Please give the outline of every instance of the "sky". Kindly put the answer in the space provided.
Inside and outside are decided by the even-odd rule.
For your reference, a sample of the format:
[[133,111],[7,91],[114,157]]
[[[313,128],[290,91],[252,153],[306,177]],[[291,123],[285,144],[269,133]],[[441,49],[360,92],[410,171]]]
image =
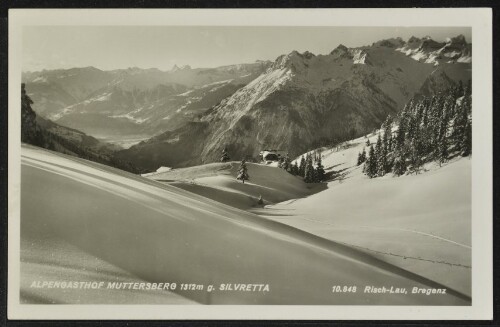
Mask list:
[[468,42],[471,42],[471,27],[282,27],[180,26],[30,26],[23,29],[23,71],[32,71],[91,66],[104,70],[120,69],[129,67],[154,68],[169,70],[175,65],[189,65],[193,68],[208,67],[254,62],[258,60],[274,60],[280,55],[296,50],[300,52],[309,51],[315,54],[326,54],[341,44],[350,47],[368,45],[380,40],[399,36],[406,40],[412,36],[420,37],[430,36],[437,41],[443,41],[447,38],[463,34]]

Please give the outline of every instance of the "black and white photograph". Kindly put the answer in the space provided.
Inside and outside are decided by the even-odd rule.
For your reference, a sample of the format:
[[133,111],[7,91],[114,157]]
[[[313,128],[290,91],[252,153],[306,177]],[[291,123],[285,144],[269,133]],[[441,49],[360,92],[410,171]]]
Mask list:
[[[8,260],[16,277],[15,308],[56,309],[62,304],[89,306],[115,305],[134,310],[135,305],[161,305],[166,316],[169,310],[233,306],[279,308],[348,308],[379,310],[433,309],[437,316],[453,308],[466,314],[491,294],[472,279],[490,281],[488,245],[489,236],[472,236],[491,227],[491,217],[477,211],[488,198],[475,192],[486,187],[477,169],[489,174],[478,162],[491,156],[488,136],[491,120],[491,81],[475,72],[483,65],[491,72],[491,62],[484,63],[485,35],[472,18],[468,24],[438,22],[432,14],[426,24],[361,22],[354,9],[353,23],[314,24],[313,14],[308,23],[259,24],[259,12],[239,16],[243,23],[213,19],[211,24],[195,18],[205,14],[201,9],[180,24],[158,21],[161,11],[142,24],[124,14],[103,24],[108,13],[100,11],[94,24],[89,18],[71,21],[78,9],[63,18],[54,9],[55,19],[38,24],[21,19],[17,29],[16,76],[9,75],[9,115],[9,133],[16,138],[16,181],[9,180],[9,196],[17,192],[18,209],[8,214],[18,227],[9,230],[9,239],[16,237],[15,257]],[[26,17],[45,17],[43,12],[27,11]],[[418,10],[407,9],[405,16],[419,16]],[[279,12],[267,11],[263,17],[280,16]],[[476,17],[459,12],[457,17]]]

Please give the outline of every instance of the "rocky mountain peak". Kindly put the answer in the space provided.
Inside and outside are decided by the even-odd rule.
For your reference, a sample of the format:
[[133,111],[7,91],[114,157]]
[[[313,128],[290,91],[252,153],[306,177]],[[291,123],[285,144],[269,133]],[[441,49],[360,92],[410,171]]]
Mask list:
[[330,54],[334,59],[338,59],[343,58],[353,60],[354,65],[355,64],[364,64],[369,62],[370,61],[366,60],[368,55],[367,54],[365,50],[358,48],[348,48],[341,44],[338,47],[333,50]]
[[458,35],[458,36],[450,38],[447,38],[446,43],[451,46],[458,48],[467,46],[467,43],[464,35]]
[[345,46],[343,44],[339,44],[335,49],[330,52],[330,55],[334,56],[336,58],[344,57],[349,55],[349,49]]
[[298,51],[294,50],[292,52],[286,55],[282,55],[277,58],[274,62],[271,67],[273,69],[282,69],[289,68],[294,72],[301,69],[305,68],[307,64],[304,62],[311,59],[316,55],[306,51],[304,54],[300,54]]
[[440,42],[435,41],[429,37],[425,37],[427,38],[424,38],[420,46],[420,49],[426,51],[434,51],[438,50],[443,47],[446,43]]
[[445,42],[439,42],[434,40],[430,37],[426,36],[421,39],[413,36],[402,46],[395,50],[405,53],[408,56],[415,60],[435,65],[436,66],[442,63],[452,63],[456,62],[463,63],[470,63],[472,60],[472,50],[471,45],[466,42],[464,35],[459,35],[455,37],[447,38]]
[[420,38],[413,36],[412,36],[408,39],[407,43],[421,43],[422,40]]
[[386,39],[373,43],[372,46],[379,47],[397,48],[404,45],[404,43],[405,43],[401,37],[396,37],[398,38],[394,38]]
[[316,56],[312,53],[308,51],[305,51],[302,55],[303,57],[307,59],[311,59],[312,58]]
[[415,37],[416,36],[411,36],[408,40],[405,45],[406,48],[411,49],[415,49],[419,48],[422,42],[422,39]]
[[191,68],[192,67],[188,65],[180,66],[180,67],[175,64],[174,63],[173,69],[172,67],[171,72],[175,72],[185,70],[190,70]]
[[452,42],[456,43],[460,42],[461,43],[466,43],[466,40],[464,35],[462,34],[457,35],[456,37],[452,37],[451,40]]

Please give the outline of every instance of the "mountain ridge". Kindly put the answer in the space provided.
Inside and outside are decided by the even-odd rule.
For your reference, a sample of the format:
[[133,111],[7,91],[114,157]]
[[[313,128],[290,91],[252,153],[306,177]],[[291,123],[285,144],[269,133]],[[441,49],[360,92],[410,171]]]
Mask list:
[[[467,81],[471,75],[471,45],[460,35],[439,43],[429,38],[394,38],[377,41],[368,46],[349,48],[341,44],[327,54],[294,51],[279,56],[272,62],[266,61],[204,69],[174,66],[171,70],[129,68],[107,72],[94,68],[46,71],[41,74],[27,73],[23,77],[28,80],[27,89],[35,101],[34,107],[36,111],[60,124],[83,131],[99,138],[119,140],[130,137],[138,142],[133,149],[120,151],[119,155],[145,169],[155,169],[160,166],[173,166],[204,163],[217,160],[220,151],[225,145],[238,157],[256,157],[261,148],[279,148],[294,154],[306,151],[312,146],[336,142],[364,134],[376,127],[390,114],[396,113],[412,97],[419,94],[428,95],[446,88],[459,81]],[[186,154],[180,155],[176,141],[183,145]]]
[[[213,68],[199,69],[180,69],[172,71],[161,71],[155,68],[149,69],[131,68],[108,71],[103,71],[93,67],[25,73],[23,79],[29,94],[34,99],[34,108],[37,113],[60,124],[102,137],[142,134],[150,137],[158,133],[175,128],[216,104],[223,98],[228,96],[257,76],[265,69],[268,62],[256,62],[250,64],[230,65]],[[101,122],[107,122],[109,128],[102,126]]]
[[[226,147],[234,156],[256,158],[262,148],[275,148],[295,154],[307,151],[311,147],[344,140],[365,134],[378,126],[388,115],[397,113],[411,97],[419,94],[428,95],[433,92],[438,92],[461,80],[465,81],[470,78],[470,64],[438,61],[438,65],[410,57],[397,49],[405,42],[399,38],[375,42],[371,47],[350,48],[340,45],[326,55],[315,55],[307,51],[303,53],[296,51],[278,57],[264,73],[201,115],[199,119],[204,125],[196,125],[195,130],[202,129],[202,139],[182,140],[187,131],[183,128],[176,137],[176,130],[156,137],[119,153],[123,158],[146,157],[156,158],[150,162],[135,161],[139,165],[144,165],[149,169],[155,169],[159,166],[173,166],[205,163],[218,160],[222,148]],[[171,150],[176,139],[183,143],[187,152],[192,146],[197,149],[187,161],[185,153],[180,161],[175,152]],[[430,39],[424,39],[418,49],[423,52],[423,46]],[[200,153],[199,143],[204,144]]]

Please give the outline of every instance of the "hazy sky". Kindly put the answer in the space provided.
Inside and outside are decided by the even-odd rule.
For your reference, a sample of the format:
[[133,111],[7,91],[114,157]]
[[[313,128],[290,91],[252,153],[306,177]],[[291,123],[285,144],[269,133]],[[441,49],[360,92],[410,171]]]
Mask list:
[[413,35],[419,37],[428,35],[440,42],[447,37],[462,34],[471,42],[471,29],[467,27],[349,27],[245,27],[143,26],[36,26],[23,29],[23,71],[92,66],[105,70],[131,67],[169,69],[175,64],[195,67],[213,67],[231,64],[251,62],[258,60],[273,60],[280,55],[295,50],[302,52],[307,50],[315,54],[327,54],[341,43],[349,47],[368,45],[378,40],[399,36],[406,40]]

